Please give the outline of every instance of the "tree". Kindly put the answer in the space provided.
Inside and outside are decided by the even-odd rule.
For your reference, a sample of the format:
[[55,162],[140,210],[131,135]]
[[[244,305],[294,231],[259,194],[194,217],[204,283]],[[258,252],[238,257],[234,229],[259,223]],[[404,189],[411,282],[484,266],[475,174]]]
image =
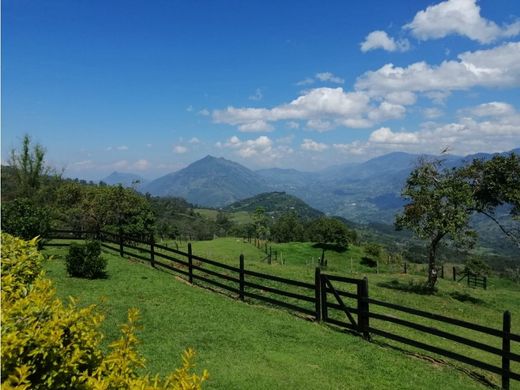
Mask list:
[[31,140],[29,135],[25,135],[22,141],[21,150],[12,149],[10,157],[9,164],[13,169],[13,173],[17,188],[17,192],[19,196],[28,197],[32,197],[40,187],[44,176],[49,174],[51,170],[45,164],[45,150],[40,144],[36,144],[31,149]]
[[255,232],[256,238],[266,239],[269,234],[269,229],[268,224],[269,222],[267,217],[265,214],[265,209],[262,207],[257,207],[252,217],[255,228]]
[[277,219],[271,228],[271,236],[272,240],[279,242],[287,242],[304,241],[304,227],[302,223],[295,212],[291,211],[282,215],[282,216]]
[[473,198],[475,202],[474,211],[486,216],[498,225],[502,232],[520,248],[520,229],[518,226],[508,227],[497,217],[496,212],[497,208],[506,205],[510,206],[509,214],[514,221],[520,222],[520,156],[514,153],[507,155],[497,155],[488,160],[476,159],[467,167],[461,169],[461,173],[465,176],[471,185],[473,190]]
[[349,242],[349,237],[350,233],[346,226],[340,221],[333,218],[321,217],[312,222],[309,226],[308,231],[308,235],[312,242],[316,242],[318,247],[322,248],[322,253],[320,261],[320,265],[325,265],[325,249],[347,249]]
[[395,226],[398,230],[406,228],[410,229],[420,238],[428,241],[428,274],[427,287],[430,291],[434,290],[437,278],[436,262],[439,245],[443,239],[450,239],[462,245],[471,245],[475,238],[475,232],[469,228],[470,210],[473,204],[472,188],[457,169],[441,170],[441,163],[438,159],[434,161],[422,161],[419,166],[412,171],[403,189],[402,196],[409,200],[402,213],[396,216]]

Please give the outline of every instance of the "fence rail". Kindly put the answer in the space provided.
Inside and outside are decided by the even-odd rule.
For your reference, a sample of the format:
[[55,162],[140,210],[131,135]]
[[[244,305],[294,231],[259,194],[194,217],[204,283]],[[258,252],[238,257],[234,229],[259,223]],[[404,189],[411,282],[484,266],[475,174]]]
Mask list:
[[[502,330],[376,299],[369,298],[367,279],[358,279],[321,273],[320,267],[316,269],[314,283],[290,279],[245,269],[244,256],[240,255],[237,267],[193,254],[190,243],[186,252],[155,243],[153,237],[148,241],[142,239],[103,231],[93,232],[65,230],[53,230],[46,238],[44,246],[66,246],[70,243],[47,241],[48,240],[69,240],[91,238],[99,239],[103,248],[117,253],[121,256],[129,256],[148,262],[153,266],[163,268],[182,275],[191,283],[196,281],[235,295],[242,301],[246,298],[253,299],[313,317],[317,320],[345,328],[360,334],[367,339],[375,335],[430,352],[500,375],[503,389],[509,389],[510,380],[520,381],[520,374],[511,370],[511,362],[520,363],[520,354],[511,351],[511,342],[520,342],[520,335],[511,333],[511,317],[508,311],[503,313]],[[392,332],[370,323],[371,319],[434,336],[486,352],[501,358],[500,366],[483,361],[437,346]],[[392,314],[373,311],[378,307],[466,329],[495,337],[503,342],[500,348],[433,326],[417,323],[409,318],[402,318]],[[354,287],[355,292],[338,288],[338,285]],[[355,300],[355,304],[346,304],[342,298]],[[338,315],[345,315],[345,320],[338,319]]]

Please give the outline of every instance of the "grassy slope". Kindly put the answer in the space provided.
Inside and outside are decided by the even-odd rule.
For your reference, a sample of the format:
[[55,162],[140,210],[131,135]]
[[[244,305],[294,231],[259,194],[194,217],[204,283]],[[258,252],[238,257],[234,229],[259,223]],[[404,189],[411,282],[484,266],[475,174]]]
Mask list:
[[[326,252],[329,267],[323,272],[359,278],[367,276],[369,281],[370,297],[467,321],[500,329],[503,311],[508,310],[512,313],[512,332],[520,334],[520,286],[506,280],[490,277],[488,290],[469,288],[463,283],[456,283],[449,280],[438,280],[439,293],[432,296],[402,291],[413,283],[418,284],[424,281],[425,276],[416,274],[384,273],[375,274],[377,270],[360,265],[359,261],[364,254],[361,248],[354,246],[344,253]],[[276,262],[270,265],[261,260],[265,257],[264,252],[237,238],[222,238],[211,241],[201,241],[192,243],[194,253],[234,265],[238,265],[238,253],[244,253],[246,261],[246,268],[253,270],[311,282],[314,280],[314,263],[321,252],[309,243],[276,244],[272,247],[283,252],[285,266]],[[486,352],[456,344],[450,341],[378,320],[372,320],[372,324],[382,329],[446,348],[459,353],[500,366],[501,361],[499,357]],[[378,307],[372,306],[371,310],[392,315],[428,326],[432,326],[500,348],[501,340],[493,336],[488,336],[481,333]],[[490,380],[498,383],[499,377],[480,371]],[[336,283],[336,288],[353,290],[351,286]],[[520,343],[513,343],[512,348],[516,353],[520,353]],[[520,364],[512,363],[512,367],[515,372],[520,372]],[[341,313],[336,313],[338,320],[346,317]],[[347,306],[355,303],[345,299]],[[409,351],[420,351],[405,347]],[[385,271],[385,266],[381,265],[381,270]],[[394,344],[402,348],[403,344]],[[379,339],[385,342],[392,343],[383,339]],[[286,285],[280,288],[287,289]]]
[[108,279],[91,281],[66,277],[63,261],[63,249],[47,250],[57,256],[46,264],[47,275],[54,280],[59,295],[63,297],[70,295],[79,297],[82,304],[99,303],[107,318],[103,326],[108,342],[118,336],[117,325],[125,320],[127,308],[134,307],[140,308],[144,329],[140,336],[144,342],[141,348],[148,361],[148,368],[153,372],[166,373],[178,364],[180,352],[189,345],[198,351],[198,367],[207,368],[212,376],[207,388],[237,389],[310,388],[410,388],[477,389],[483,386],[458,371],[407,356],[395,350],[368,343],[357,337],[297,318],[279,310],[242,303],[200,288],[190,286],[166,273],[155,270],[145,265],[109,255]]

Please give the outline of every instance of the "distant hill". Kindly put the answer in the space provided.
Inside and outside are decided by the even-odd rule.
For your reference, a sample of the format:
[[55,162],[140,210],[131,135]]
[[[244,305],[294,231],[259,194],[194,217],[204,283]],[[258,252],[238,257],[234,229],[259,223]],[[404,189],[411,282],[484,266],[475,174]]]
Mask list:
[[221,158],[208,156],[191,164],[187,167],[179,171],[165,175],[147,184],[142,190],[156,196],[171,196],[182,197],[191,203],[208,207],[222,207],[238,200],[268,191],[268,186],[261,176],[249,169],[237,163]]
[[116,185],[120,184],[125,187],[133,187],[139,190],[145,186],[147,182],[144,178],[136,174],[130,173],[126,173],[114,171],[109,175],[101,180],[103,182],[109,185]]
[[287,212],[294,211],[300,218],[307,219],[312,219],[324,215],[324,213],[311,207],[299,198],[284,192],[267,192],[245,199],[236,202],[224,208],[224,210],[232,212],[242,211],[253,212],[259,207],[263,207],[268,215],[274,216],[275,218]]

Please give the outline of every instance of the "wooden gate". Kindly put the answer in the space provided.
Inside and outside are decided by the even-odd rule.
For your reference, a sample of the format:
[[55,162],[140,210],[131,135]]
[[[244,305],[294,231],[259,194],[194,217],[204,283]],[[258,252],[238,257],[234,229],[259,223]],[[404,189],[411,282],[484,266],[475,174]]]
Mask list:
[[[324,274],[320,274],[321,319],[325,322],[344,327],[351,330],[361,333],[366,339],[370,339],[369,328],[369,312],[368,283],[367,279],[357,279]],[[354,287],[354,291],[349,291],[349,287]]]

